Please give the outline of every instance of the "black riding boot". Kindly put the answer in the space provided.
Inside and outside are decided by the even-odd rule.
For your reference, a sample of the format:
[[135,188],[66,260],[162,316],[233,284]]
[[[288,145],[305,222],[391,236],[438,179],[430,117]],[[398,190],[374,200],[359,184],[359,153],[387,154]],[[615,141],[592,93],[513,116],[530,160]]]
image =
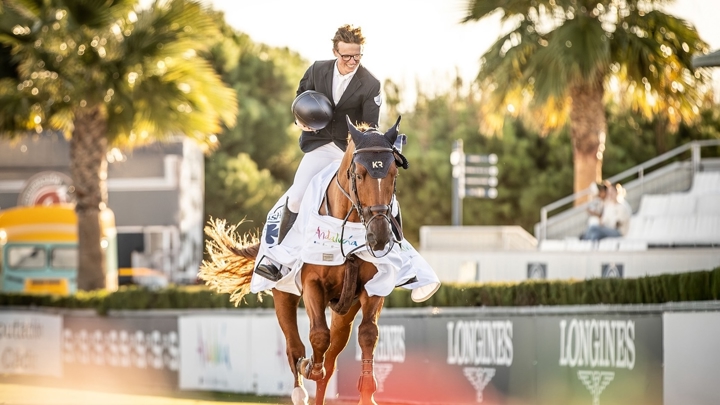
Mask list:
[[[291,211],[288,209],[286,201],[279,227],[278,244],[282,242],[289,231],[292,227],[297,218],[298,214]],[[273,263],[261,263],[255,268],[255,273],[272,281],[278,282],[282,277],[281,271]]]
[[261,263],[255,268],[254,272],[259,275],[265,278],[275,282],[279,281],[282,277],[282,274],[278,268],[274,264],[270,263]]

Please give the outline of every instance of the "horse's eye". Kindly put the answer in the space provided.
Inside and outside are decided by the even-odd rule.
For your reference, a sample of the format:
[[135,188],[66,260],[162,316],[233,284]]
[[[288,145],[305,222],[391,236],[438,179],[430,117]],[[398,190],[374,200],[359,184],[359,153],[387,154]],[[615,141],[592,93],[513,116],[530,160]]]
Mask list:
[[356,174],[356,179],[358,180],[362,180],[363,178],[363,176],[359,174]]

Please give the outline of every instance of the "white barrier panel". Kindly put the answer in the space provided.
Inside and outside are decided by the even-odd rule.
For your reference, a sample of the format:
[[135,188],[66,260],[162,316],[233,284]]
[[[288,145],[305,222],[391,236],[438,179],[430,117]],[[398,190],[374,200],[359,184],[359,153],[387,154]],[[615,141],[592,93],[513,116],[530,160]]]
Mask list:
[[91,381],[98,386],[115,387],[120,380],[126,386],[151,388],[160,390],[175,389],[177,385],[180,354],[177,316],[160,312],[148,317],[145,311],[128,311],[114,316],[90,316],[86,313],[66,313],[63,317],[63,333],[62,346],[64,378],[74,381]]
[[[198,314],[181,315],[178,319],[178,330],[180,337],[180,357],[179,388],[183,390],[204,390],[287,396],[293,391],[293,379],[289,369],[284,337],[273,312],[243,314],[241,310],[238,314],[228,315]],[[311,353],[308,339],[309,323],[303,309],[298,312],[299,333],[305,344],[308,358]],[[336,377],[332,377],[328,385],[326,398],[333,398],[337,391]],[[311,398],[315,393],[315,382],[305,380],[304,384]]]
[[259,395],[289,395],[293,387],[293,380],[288,364],[285,347],[285,340],[275,316],[251,316],[251,329],[253,333],[249,335],[249,342],[252,349],[250,353],[250,364],[255,377],[253,391]]
[[46,375],[59,377],[62,375],[61,346],[62,317],[58,315],[43,314],[31,312],[1,312],[0,317],[0,374]]
[[664,405],[717,405],[720,401],[720,386],[717,379],[720,374],[720,344],[718,338],[720,334],[720,312],[692,312],[663,313],[664,365]]

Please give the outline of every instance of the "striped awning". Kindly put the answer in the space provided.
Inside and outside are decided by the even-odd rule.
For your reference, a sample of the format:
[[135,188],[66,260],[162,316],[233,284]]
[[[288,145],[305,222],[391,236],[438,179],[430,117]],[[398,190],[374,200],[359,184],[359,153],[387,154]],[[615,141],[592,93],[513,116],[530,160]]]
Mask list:
[[694,57],[692,61],[693,67],[697,68],[702,67],[720,67],[720,49],[711,53],[704,55]]

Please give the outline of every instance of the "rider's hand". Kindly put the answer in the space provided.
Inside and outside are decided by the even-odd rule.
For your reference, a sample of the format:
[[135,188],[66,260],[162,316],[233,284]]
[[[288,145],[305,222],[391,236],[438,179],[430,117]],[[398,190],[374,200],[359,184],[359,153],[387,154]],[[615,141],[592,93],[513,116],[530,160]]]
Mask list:
[[295,123],[295,125],[302,129],[304,131],[311,132],[315,132],[314,130],[300,123],[296,120]]

